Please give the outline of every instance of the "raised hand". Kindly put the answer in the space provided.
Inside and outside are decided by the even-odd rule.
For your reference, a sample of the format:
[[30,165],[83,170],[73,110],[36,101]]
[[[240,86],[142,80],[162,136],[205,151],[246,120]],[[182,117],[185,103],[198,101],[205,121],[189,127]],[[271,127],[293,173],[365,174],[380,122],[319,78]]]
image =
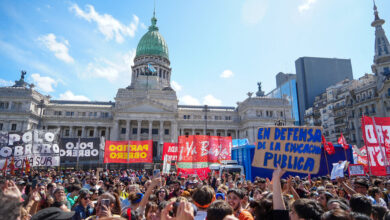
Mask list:
[[7,180],[2,190],[3,191],[3,195],[6,196],[14,198],[20,199],[22,195],[15,183],[15,182],[11,180]]

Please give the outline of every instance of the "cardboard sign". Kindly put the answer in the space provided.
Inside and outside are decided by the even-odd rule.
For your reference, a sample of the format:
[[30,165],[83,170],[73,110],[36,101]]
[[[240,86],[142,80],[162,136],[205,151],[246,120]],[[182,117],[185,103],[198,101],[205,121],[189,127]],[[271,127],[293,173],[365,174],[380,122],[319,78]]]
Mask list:
[[360,164],[350,164],[348,168],[349,176],[364,176],[365,174],[364,165]]
[[153,163],[153,144],[152,140],[146,140],[144,141],[106,141],[105,148],[104,159],[104,163]]
[[255,149],[255,154],[253,159],[252,166],[271,169],[276,169],[278,164],[283,168],[288,171],[302,173],[307,173],[314,174],[318,173],[321,159],[321,127],[265,127],[258,129],[257,145]]
[[32,130],[28,130],[24,132],[0,132],[0,167],[3,167],[7,158],[8,158],[8,167],[10,164],[11,158],[14,158],[14,163],[16,168],[21,168],[23,165],[26,158],[29,160],[30,166],[34,167],[37,166],[59,166],[60,162],[58,139],[59,129],[53,130],[38,130],[34,129]]

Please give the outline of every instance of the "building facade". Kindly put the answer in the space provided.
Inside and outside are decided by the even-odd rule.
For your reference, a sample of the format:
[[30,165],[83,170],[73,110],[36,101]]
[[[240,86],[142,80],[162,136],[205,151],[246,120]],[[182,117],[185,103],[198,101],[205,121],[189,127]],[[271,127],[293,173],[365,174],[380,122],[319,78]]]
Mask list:
[[300,118],[301,124],[304,124],[304,118],[305,110],[313,106],[316,96],[320,95],[325,92],[326,88],[343,80],[347,78],[348,79],[352,80],[353,78],[351,60],[347,59],[326,58],[306,57],[301,57],[295,61],[298,92]]
[[292,125],[294,121],[291,117],[291,106],[288,100],[284,98],[268,98],[262,95],[261,84],[259,84],[259,90],[253,98],[252,93],[248,93],[248,97],[236,106],[201,106],[179,105],[176,93],[170,84],[172,70],[170,63],[167,44],[156,26],[157,19],[153,16],[151,25],[148,31],[141,39],[137,47],[136,54],[132,68],[131,83],[127,88],[119,88],[113,102],[97,102],[52,100],[50,96],[43,95],[36,91],[33,85],[27,83],[24,79],[25,71],[13,87],[0,87],[0,131],[21,131],[34,128],[51,129],[59,128],[61,137],[105,137],[109,140],[153,140],[153,152],[155,161],[159,161],[162,154],[162,147],[164,142],[176,142],[179,135],[205,135],[228,136],[235,138],[248,138],[249,143],[255,143],[257,127],[281,124]]
[[374,20],[371,25],[375,28],[375,53],[373,63],[371,67],[374,74],[366,74],[356,80],[344,80],[334,85],[327,88],[326,92],[315,98],[315,102],[313,107],[308,109],[305,113],[305,118],[306,124],[313,125],[323,125],[325,137],[335,143],[342,132],[349,144],[353,144],[361,147],[365,144],[362,137],[361,124],[361,116],[380,117],[390,117],[390,45],[382,26],[386,22],[378,16],[377,8],[374,4]]
[[288,74],[280,72],[276,75],[276,80],[277,88],[276,88],[267,94],[267,97],[272,98],[287,98],[291,106],[291,116],[294,120],[294,125],[300,125],[299,114],[298,96],[297,91],[296,75],[290,73]]

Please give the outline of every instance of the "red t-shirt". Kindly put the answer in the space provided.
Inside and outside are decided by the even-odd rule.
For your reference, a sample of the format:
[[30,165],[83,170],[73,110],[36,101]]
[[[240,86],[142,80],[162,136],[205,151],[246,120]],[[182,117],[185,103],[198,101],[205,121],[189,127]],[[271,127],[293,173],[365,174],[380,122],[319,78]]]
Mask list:
[[242,210],[239,214],[237,218],[240,220],[254,220],[254,218],[250,212],[246,210]]

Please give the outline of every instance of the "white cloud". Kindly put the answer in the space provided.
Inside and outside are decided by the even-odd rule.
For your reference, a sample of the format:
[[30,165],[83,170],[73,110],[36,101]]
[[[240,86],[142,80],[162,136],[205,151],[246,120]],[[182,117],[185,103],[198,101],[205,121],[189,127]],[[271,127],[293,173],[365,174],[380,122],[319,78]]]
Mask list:
[[140,26],[141,28],[146,30],[148,27],[142,22],[141,21]]
[[182,86],[175,81],[172,80],[171,84],[174,90],[177,91],[181,91],[182,90]]
[[303,4],[299,5],[298,8],[299,12],[301,13],[305,11],[310,9],[313,4],[317,2],[317,0],[304,0]]
[[184,105],[200,105],[200,104],[199,100],[189,95],[185,95],[187,96],[183,96],[180,100]]
[[68,90],[68,91],[64,92],[66,93],[60,94],[59,99],[61,100],[65,100],[82,101],[90,101],[90,99],[85,96],[81,95],[76,95],[72,93],[72,92]]
[[71,11],[74,11],[77,16],[83,18],[89,22],[96,22],[99,31],[105,36],[107,40],[111,40],[115,37],[116,42],[121,43],[124,41],[124,37],[127,36],[134,37],[134,36],[139,24],[139,18],[135,15],[133,15],[133,21],[127,26],[123,24],[119,21],[114,18],[109,14],[100,14],[96,11],[92,5],[86,5],[86,10],[81,10],[77,4],[73,4],[70,8]]
[[57,81],[51,78],[46,76],[46,77],[39,75],[41,74],[35,73],[31,75],[32,80],[36,87],[44,92],[52,92],[54,91],[53,86],[55,86],[57,85]]
[[210,94],[206,96],[203,99],[203,104],[205,105],[216,106],[220,106],[222,105],[222,101],[216,98]]
[[37,39],[41,42],[51,51],[55,53],[53,54],[59,59],[67,63],[73,63],[74,61],[74,59],[69,55],[68,50],[69,42],[66,40],[62,41],[64,42],[59,42],[56,40],[56,36],[52,33],[49,33],[51,34],[41,36]]
[[233,77],[234,73],[230,70],[224,70],[220,76],[222,78],[228,78]]
[[133,64],[133,60],[135,56],[135,51],[134,49],[126,53],[121,53],[111,56],[112,59],[103,58],[99,58],[95,60],[95,62],[88,63],[86,71],[81,73],[81,78],[103,78],[107,79],[111,83],[117,82],[119,80],[122,82],[127,79],[128,79],[130,83],[131,75],[131,67]]
[[0,86],[12,86],[13,84],[13,82],[12,81],[8,81],[0,78]]
[[241,13],[242,15],[242,19],[244,23],[250,25],[254,25],[258,23],[262,20],[266,13],[268,6],[268,0],[245,0],[244,4],[243,4]]

